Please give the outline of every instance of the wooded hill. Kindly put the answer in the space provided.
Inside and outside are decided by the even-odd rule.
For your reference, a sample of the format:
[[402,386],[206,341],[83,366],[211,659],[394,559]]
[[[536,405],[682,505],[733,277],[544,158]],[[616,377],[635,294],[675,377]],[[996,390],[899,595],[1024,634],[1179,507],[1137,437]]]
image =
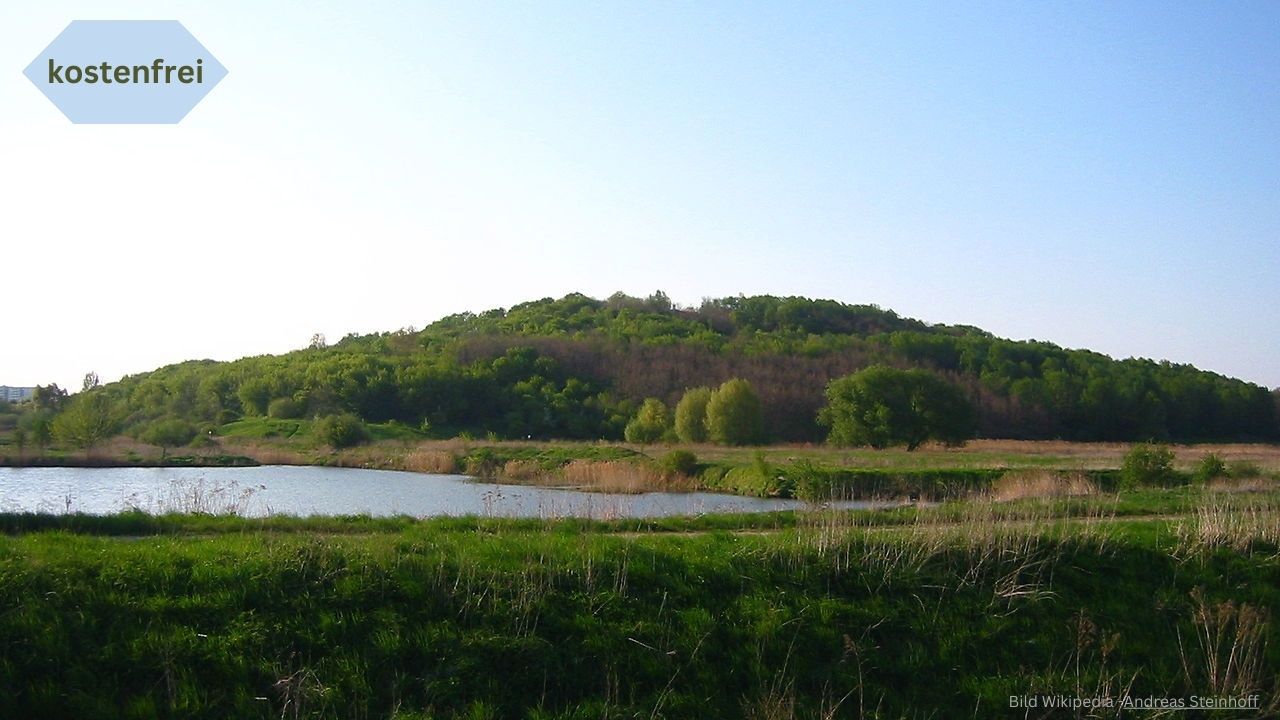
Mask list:
[[220,424],[246,416],[312,417],[350,411],[368,422],[394,421],[441,438],[466,433],[512,438],[617,439],[644,398],[657,397],[672,407],[687,387],[714,386],[737,376],[751,381],[763,404],[765,437],[771,441],[821,441],[826,435],[816,422],[827,382],[873,364],[924,368],[959,386],[977,409],[979,436],[1028,439],[1222,441],[1268,440],[1279,437],[1277,395],[1260,386],[1183,365],[1139,359],[1116,360],[1096,352],[1065,349],[1043,341],[1005,341],[975,327],[932,325],[877,307],[795,297],[734,297],[705,301],[698,309],[675,307],[662,292],[643,299],[617,294],[603,301],[576,294],[440,319],[423,329],[347,337],[330,347],[321,342],[285,355],[252,357],[230,362],[192,361],[133,376],[93,391],[111,397],[126,432],[172,416],[203,424]]

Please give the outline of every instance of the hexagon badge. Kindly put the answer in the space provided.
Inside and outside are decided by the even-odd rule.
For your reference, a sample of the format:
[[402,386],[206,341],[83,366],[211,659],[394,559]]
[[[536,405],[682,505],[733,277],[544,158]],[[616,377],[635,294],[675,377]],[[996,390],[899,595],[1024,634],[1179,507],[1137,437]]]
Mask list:
[[170,124],[179,122],[228,72],[177,20],[78,20],[71,22],[23,72],[73,123],[112,124]]

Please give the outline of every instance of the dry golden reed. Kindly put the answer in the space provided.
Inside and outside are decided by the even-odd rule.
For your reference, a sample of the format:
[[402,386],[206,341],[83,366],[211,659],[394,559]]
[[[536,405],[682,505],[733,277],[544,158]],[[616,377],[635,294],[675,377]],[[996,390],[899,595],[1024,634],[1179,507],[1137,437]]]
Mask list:
[[1239,478],[1215,478],[1208,483],[1207,488],[1210,492],[1235,493],[1255,493],[1272,491],[1280,487],[1280,482],[1273,478],[1262,476]]
[[565,484],[583,489],[607,492],[637,493],[688,489],[691,481],[683,476],[668,475],[650,465],[624,461],[602,461],[574,460],[564,466],[560,474]]
[[454,474],[458,472],[457,458],[454,453],[442,450],[431,450],[420,449],[409,452],[403,459],[403,468],[408,471],[424,473],[447,474]]
[[519,484],[526,483],[536,483],[543,480],[547,475],[542,469],[537,462],[530,460],[510,460],[505,463],[499,475],[500,480]]
[[1184,554],[1221,547],[1228,547],[1240,552],[1250,552],[1257,548],[1265,548],[1272,552],[1280,545],[1280,506],[1273,497],[1223,494],[1211,494],[1197,507],[1195,516],[1189,521],[1181,524],[1178,529],[1181,550]]
[[1046,470],[1026,470],[1007,472],[992,485],[990,493],[994,500],[1005,501],[1029,498],[1044,498],[1094,495],[1098,493],[1098,487],[1082,472],[1069,472],[1065,473]]

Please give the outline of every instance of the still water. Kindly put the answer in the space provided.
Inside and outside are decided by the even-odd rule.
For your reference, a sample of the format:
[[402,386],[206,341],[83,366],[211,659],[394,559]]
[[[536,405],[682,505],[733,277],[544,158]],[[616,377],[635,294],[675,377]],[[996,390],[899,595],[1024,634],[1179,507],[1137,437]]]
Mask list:
[[[238,468],[0,468],[0,512],[23,512],[108,514],[136,508],[148,512],[204,512],[262,516],[272,514],[305,515],[343,515],[478,516],[540,518],[574,517],[605,519],[784,510],[804,507],[804,503],[792,500],[752,498],[712,493],[649,493],[633,495],[487,483],[461,476],[325,467],[263,466]],[[848,503],[852,506],[868,506],[872,503]]]

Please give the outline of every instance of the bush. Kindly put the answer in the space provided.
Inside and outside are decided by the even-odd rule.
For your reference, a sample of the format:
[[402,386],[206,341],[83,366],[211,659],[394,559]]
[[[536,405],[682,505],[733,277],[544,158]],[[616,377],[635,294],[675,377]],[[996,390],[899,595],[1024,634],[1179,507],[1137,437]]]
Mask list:
[[665,404],[655,398],[647,398],[634,418],[625,427],[624,436],[628,443],[649,444],[661,440],[667,432],[671,425],[670,415]]
[[1176,477],[1173,467],[1174,454],[1167,446],[1155,443],[1135,444],[1124,457],[1121,467],[1121,488],[1130,489],[1146,486],[1162,486],[1171,484]]
[[1218,478],[1226,477],[1228,473],[1226,464],[1222,458],[1215,453],[1208,453],[1201,458],[1193,475],[1195,481],[1202,484]]
[[197,429],[193,423],[179,418],[172,418],[157,421],[151,424],[140,434],[139,439],[149,444],[161,447],[163,458],[168,448],[181,446],[189,443],[196,437]]
[[835,445],[847,446],[868,445],[875,448],[905,445],[910,452],[929,440],[937,440],[949,445],[961,445],[974,434],[975,410],[958,387],[925,370],[904,370],[877,365],[832,381],[826,388],[827,405],[820,412],[818,421],[831,429],[827,440]]
[[674,427],[676,435],[680,441],[688,443],[703,443],[708,439],[707,426],[707,407],[712,395],[712,389],[705,387],[700,387],[687,390],[678,403],[675,410]]
[[272,400],[268,406],[267,414],[270,418],[281,419],[301,419],[306,413],[306,403],[290,397],[283,397]]
[[708,436],[713,442],[730,445],[745,445],[759,442],[762,438],[762,409],[760,401],[749,381],[741,379],[731,379],[714,391],[708,401],[706,411],[706,421]]
[[659,466],[664,474],[669,475],[693,476],[697,470],[698,462],[695,454],[686,450],[672,450],[664,455],[659,461]]
[[78,448],[89,449],[114,435],[118,429],[121,420],[119,410],[109,397],[100,392],[78,394],[53,420],[51,428],[53,436],[62,443]]
[[318,420],[314,426],[313,432],[318,440],[336,449],[346,448],[367,442],[369,438],[369,433],[363,422],[353,414],[328,415]]

